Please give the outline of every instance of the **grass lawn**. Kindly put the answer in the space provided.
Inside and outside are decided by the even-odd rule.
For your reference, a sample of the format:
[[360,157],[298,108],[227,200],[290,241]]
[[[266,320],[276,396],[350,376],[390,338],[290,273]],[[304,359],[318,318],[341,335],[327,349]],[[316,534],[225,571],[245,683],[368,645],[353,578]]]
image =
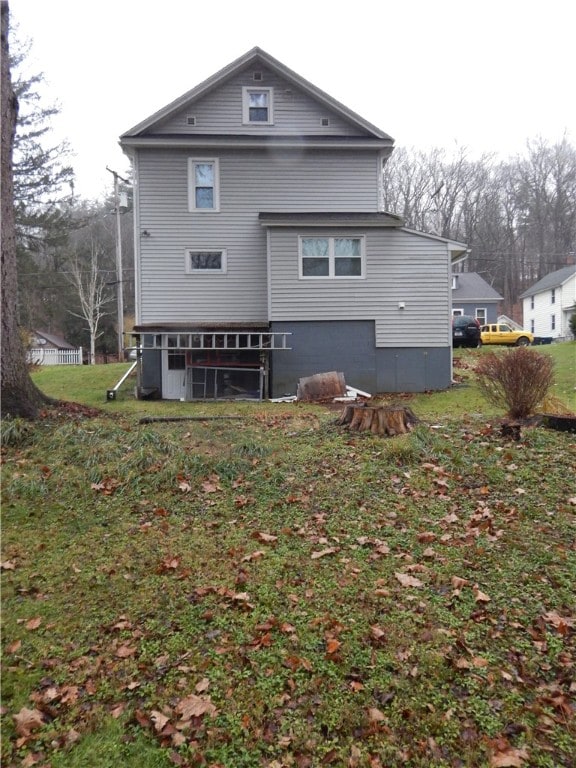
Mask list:
[[[336,413],[324,407],[265,403],[175,403],[135,401],[128,381],[114,402],[105,397],[129,365],[40,369],[33,376],[50,396],[102,409],[95,417],[61,405],[33,424],[4,422],[2,455],[2,765],[77,768],[261,767],[443,768],[515,766],[553,768],[575,765],[576,577],[576,434],[524,426],[519,442],[503,439],[497,421],[504,415],[483,401],[474,384],[474,362],[486,349],[456,352],[455,385],[450,391],[405,397],[422,422],[408,435],[392,438],[350,433],[335,425]],[[575,412],[576,344],[561,344],[542,351],[556,358],[555,404]],[[205,416],[203,420],[140,424],[139,417],[163,414]]]

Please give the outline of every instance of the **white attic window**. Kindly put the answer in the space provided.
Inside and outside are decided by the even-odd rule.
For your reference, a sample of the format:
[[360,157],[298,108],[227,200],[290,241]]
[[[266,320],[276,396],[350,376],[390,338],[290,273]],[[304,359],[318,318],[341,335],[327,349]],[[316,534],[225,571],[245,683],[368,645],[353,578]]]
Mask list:
[[263,75],[261,71],[255,71],[253,74],[253,80],[256,81],[262,81],[263,79]]
[[253,87],[243,87],[243,124],[252,124],[269,125],[273,124],[273,88]]

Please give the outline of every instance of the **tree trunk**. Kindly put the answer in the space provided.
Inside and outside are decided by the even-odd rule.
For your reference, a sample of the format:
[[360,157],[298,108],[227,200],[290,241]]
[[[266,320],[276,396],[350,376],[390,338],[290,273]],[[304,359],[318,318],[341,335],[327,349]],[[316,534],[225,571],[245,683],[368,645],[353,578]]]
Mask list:
[[15,224],[14,209],[12,156],[17,114],[17,101],[11,84],[8,43],[9,19],[9,6],[7,0],[2,0],[0,5],[1,15],[1,149],[0,166],[2,195],[1,200],[1,315],[1,414],[16,416],[32,419],[36,417],[40,406],[48,400],[37,388],[32,381],[27,367],[24,347],[19,331],[17,319],[17,288]]
[[414,424],[418,422],[418,419],[410,408],[401,406],[394,406],[390,407],[380,406],[346,405],[343,410],[338,421],[338,425],[345,426],[351,431],[370,431],[374,434],[393,436],[393,435],[404,434],[412,430]]

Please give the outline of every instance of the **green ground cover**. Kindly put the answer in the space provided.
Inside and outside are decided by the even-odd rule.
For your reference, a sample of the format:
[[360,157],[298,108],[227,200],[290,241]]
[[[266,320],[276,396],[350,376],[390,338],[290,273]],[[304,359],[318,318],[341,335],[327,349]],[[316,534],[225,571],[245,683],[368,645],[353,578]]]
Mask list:
[[[391,439],[347,432],[335,424],[336,413],[324,407],[261,403],[159,403],[134,401],[129,384],[114,403],[104,399],[127,365],[39,370],[34,379],[51,396],[102,409],[98,416],[61,405],[35,423],[4,422],[2,457],[2,765],[62,768],[205,766],[232,768],[334,765],[351,767],[572,766],[576,749],[574,718],[575,607],[576,435],[525,426],[519,442],[501,437],[498,413],[482,401],[474,385],[473,362],[485,350],[469,350],[455,356],[458,385],[449,391],[405,398],[422,421],[411,434]],[[574,345],[551,345],[557,368],[556,398],[570,408],[574,397]],[[201,421],[140,424],[141,415],[205,415]]]

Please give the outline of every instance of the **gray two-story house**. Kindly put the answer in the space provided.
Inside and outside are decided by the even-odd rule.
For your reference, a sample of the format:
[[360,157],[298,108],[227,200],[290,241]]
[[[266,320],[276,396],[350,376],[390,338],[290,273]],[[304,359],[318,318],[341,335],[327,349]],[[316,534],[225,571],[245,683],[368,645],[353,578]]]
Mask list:
[[121,136],[121,146],[132,159],[135,184],[136,335],[142,347],[139,391],[171,399],[226,397],[275,397],[296,393],[298,378],[332,370],[343,372],[348,384],[373,393],[442,389],[451,385],[451,263],[465,252],[465,245],[406,229],[400,218],[382,210],[382,168],[393,148],[393,139],[259,48],[255,48]]

